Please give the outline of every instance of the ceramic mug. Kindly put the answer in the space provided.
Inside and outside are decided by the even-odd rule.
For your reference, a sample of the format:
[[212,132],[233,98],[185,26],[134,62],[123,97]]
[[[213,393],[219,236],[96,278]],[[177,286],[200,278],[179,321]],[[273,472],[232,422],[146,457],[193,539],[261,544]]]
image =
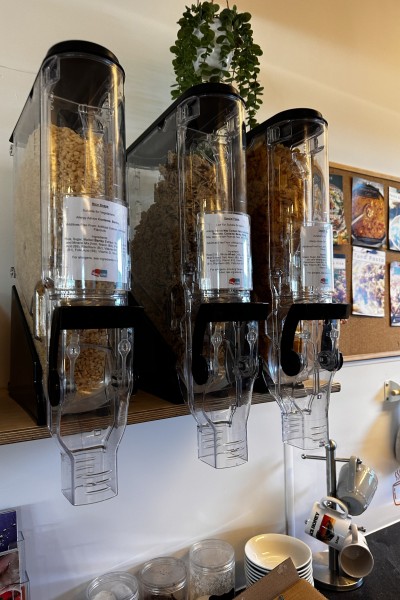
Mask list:
[[338,560],[340,568],[348,575],[357,579],[366,576],[372,571],[374,564],[374,559],[365,538],[361,532],[359,532],[356,525],[352,523],[351,528],[351,532],[345,542],[339,554]]
[[[309,517],[306,521],[305,532],[311,536],[339,550],[343,547],[348,537],[351,523],[351,517],[349,517],[347,506],[337,498],[326,496],[321,499],[320,502],[315,502]],[[328,505],[332,503],[338,505],[342,510],[336,509]]]
[[350,515],[359,515],[363,513],[371,502],[377,488],[378,483],[378,479],[375,472],[370,468],[362,463],[356,456],[351,456],[348,463],[344,464],[341,469],[339,474],[337,486],[337,497],[346,504]]

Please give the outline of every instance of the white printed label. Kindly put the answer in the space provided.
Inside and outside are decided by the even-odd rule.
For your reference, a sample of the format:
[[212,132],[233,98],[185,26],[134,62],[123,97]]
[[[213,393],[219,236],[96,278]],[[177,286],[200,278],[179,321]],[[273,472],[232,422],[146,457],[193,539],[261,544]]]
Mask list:
[[109,282],[127,283],[127,232],[128,224],[127,207],[117,203],[101,199],[65,196],[63,200],[63,277],[67,279],[80,280],[97,280]]
[[340,271],[338,270],[344,271],[346,267],[346,258],[343,256],[334,256],[333,261],[334,271]]
[[225,289],[252,290],[250,234],[250,224],[248,215],[240,213],[229,213],[205,213],[199,215],[199,223],[200,227],[199,234],[202,241],[201,256],[201,290]]
[[304,287],[313,287],[329,291],[333,289],[333,244],[332,225],[321,223],[322,224],[301,227],[301,253],[303,284]]

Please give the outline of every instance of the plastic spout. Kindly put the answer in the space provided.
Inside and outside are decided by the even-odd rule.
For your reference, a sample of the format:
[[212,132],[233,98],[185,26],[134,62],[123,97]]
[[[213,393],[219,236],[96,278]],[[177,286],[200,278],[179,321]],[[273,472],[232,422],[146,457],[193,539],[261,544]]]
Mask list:
[[217,469],[233,467],[242,465],[248,461],[247,428],[248,411],[239,410],[234,416],[231,423],[210,424],[202,426],[198,426],[198,458],[207,464]]
[[117,466],[116,453],[107,451],[102,448],[88,452],[81,451],[75,454],[69,453],[61,453],[61,471],[62,491],[64,495],[72,505],[77,506],[95,503],[109,499],[117,495]]
[[331,388],[334,374],[342,367],[342,357],[338,347],[340,319],[348,314],[348,305],[319,303],[292,305],[285,319],[280,336],[276,336],[280,343],[280,347],[272,346],[269,358],[269,372],[272,380],[270,390],[279,405],[282,417],[282,441],[305,450],[317,449],[325,446],[329,442],[328,415]]
[[[90,448],[86,450],[81,448],[71,451],[66,449],[61,452],[61,481],[62,493],[72,505],[77,506],[91,504],[107,500],[117,495],[118,491],[117,464],[117,450],[123,434],[124,429],[120,430],[116,429],[111,434],[106,444],[99,442],[99,446]],[[97,435],[100,439],[104,433],[99,429],[93,429],[90,435],[94,445]],[[120,414],[121,421],[126,421],[128,402],[125,407],[119,407],[125,415]]]
[[283,442],[302,449],[307,450],[317,449],[323,447],[327,444],[329,439],[328,422],[328,410],[329,406],[328,393],[324,392],[315,395],[313,400],[311,409],[304,410],[298,409],[293,403],[293,411],[286,413],[282,411],[282,438]]
[[253,385],[259,369],[258,354],[258,322],[266,318],[267,306],[261,303],[202,303],[198,312],[193,331],[191,353],[187,352],[186,374],[184,378],[187,391],[187,401],[191,412],[197,422],[198,442],[198,458],[216,469],[238,466],[248,461],[247,434],[247,422],[251,404]]
[[[99,308],[88,311],[81,307],[74,311],[70,307],[62,311],[54,311],[57,323],[53,323],[53,343],[50,363],[48,392],[51,396],[50,417],[50,430],[61,451],[61,474],[62,492],[72,505],[85,505],[109,499],[117,495],[117,451],[127,423],[129,402],[133,387],[133,329],[125,325],[133,322],[137,315],[133,307],[112,307],[111,312],[105,313]],[[84,319],[88,325],[98,325],[106,315],[117,327],[110,329],[97,328],[83,329],[72,325],[81,325]],[[94,322],[88,323],[89,316]]]

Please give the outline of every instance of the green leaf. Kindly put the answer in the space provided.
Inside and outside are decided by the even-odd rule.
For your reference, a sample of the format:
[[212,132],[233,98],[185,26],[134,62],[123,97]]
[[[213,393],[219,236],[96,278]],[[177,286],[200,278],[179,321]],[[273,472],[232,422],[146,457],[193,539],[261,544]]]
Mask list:
[[[170,47],[170,51],[173,55],[172,63],[174,70],[176,82],[172,87],[171,95],[174,99],[191,86],[206,79],[210,81],[223,81],[235,85],[245,101],[247,113],[247,125],[251,127],[256,123],[255,115],[262,102],[261,97],[264,89],[256,79],[260,72],[258,57],[262,55],[262,51],[259,45],[254,42],[251,24],[251,14],[247,12],[239,13],[235,4],[231,9],[228,5],[220,12],[220,6],[212,2],[199,2],[187,6],[178,22],[179,27],[175,44]],[[211,68],[207,63],[208,58],[213,49],[215,43],[220,47],[220,67]],[[199,48],[201,48],[200,64],[198,73],[194,72],[193,62],[196,60]],[[220,21],[217,31],[211,30],[211,25],[217,16]],[[233,50],[232,59],[228,70],[227,61],[228,57]]]

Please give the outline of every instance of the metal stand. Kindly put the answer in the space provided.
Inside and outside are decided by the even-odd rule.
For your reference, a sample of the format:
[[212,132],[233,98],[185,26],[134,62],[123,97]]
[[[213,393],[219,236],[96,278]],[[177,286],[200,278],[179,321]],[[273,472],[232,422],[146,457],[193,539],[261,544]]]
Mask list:
[[[350,591],[360,587],[363,583],[363,578],[355,579],[347,575],[341,571],[338,562],[339,551],[330,547],[328,551],[313,554],[313,575],[315,584],[317,588],[326,589],[337,591]],[[348,462],[348,459],[336,458],[335,453],[337,445],[333,440],[330,440],[326,446],[326,457],[302,454],[303,459],[326,460],[326,479],[327,495],[336,497],[336,461],[341,462]]]

